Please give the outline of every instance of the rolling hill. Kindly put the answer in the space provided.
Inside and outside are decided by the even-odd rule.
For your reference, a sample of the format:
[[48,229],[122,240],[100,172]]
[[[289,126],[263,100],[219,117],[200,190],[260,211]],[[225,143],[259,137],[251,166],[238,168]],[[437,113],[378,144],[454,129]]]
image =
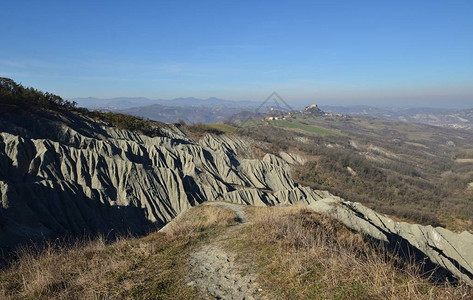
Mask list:
[[[471,295],[473,235],[468,230],[458,233],[448,229],[468,229],[469,190],[461,185],[472,175],[468,168],[471,143],[467,133],[452,134],[451,130],[429,131],[429,126],[407,127],[402,123],[353,118],[298,116],[284,122],[254,123],[239,127],[216,125],[176,125],[145,120],[121,114],[88,111],[51,94],[25,88],[7,79],[2,79],[0,87],[0,195],[0,246],[7,262],[0,274],[2,298],[92,298],[97,297],[174,298],[229,297],[225,282],[236,283],[245,296],[272,297],[292,289],[301,299],[312,293],[334,293],[341,299],[354,295],[381,299],[396,291],[402,296],[425,295],[425,289],[440,295]],[[443,214],[432,215],[440,220],[425,218],[441,209],[454,223],[441,224]],[[242,268],[248,268],[249,276],[235,274]],[[416,218],[436,226],[414,224]],[[390,217],[366,206],[386,212],[391,207]],[[297,267],[287,273],[287,263]],[[346,191],[347,200],[337,197]],[[451,193],[451,198],[435,197]],[[18,248],[33,243],[33,248]],[[450,181],[458,183],[452,189]]]

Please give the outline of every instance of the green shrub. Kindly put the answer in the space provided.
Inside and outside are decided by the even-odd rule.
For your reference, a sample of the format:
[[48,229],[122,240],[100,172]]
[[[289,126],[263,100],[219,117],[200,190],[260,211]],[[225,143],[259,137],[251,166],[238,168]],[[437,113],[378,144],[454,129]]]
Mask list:
[[61,98],[61,97],[54,94],[37,90],[31,87],[25,87],[8,78],[0,77],[0,104],[10,106],[17,106],[24,109],[40,107],[41,108],[53,108],[62,107],[70,110],[74,109],[77,103],[73,101],[68,101]]

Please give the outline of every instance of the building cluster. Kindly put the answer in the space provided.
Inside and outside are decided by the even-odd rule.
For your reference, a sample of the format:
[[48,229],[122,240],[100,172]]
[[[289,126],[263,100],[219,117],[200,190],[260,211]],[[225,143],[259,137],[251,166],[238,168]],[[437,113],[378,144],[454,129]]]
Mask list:
[[326,116],[331,115],[324,112],[319,108],[318,108],[317,104],[312,104],[312,105],[305,107],[303,110],[299,111],[287,111],[276,108],[271,107],[267,114],[267,115],[264,119],[265,121],[282,120],[286,120],[292,118],[293,118],[297,115],[322,116]]

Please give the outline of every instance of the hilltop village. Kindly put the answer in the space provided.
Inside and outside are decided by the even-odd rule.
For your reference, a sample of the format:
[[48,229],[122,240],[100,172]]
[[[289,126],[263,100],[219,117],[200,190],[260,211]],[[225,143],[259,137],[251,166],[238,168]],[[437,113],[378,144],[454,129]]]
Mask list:
[[298,111],[290,110],[292,111],[281,109],[281,107],[276,107],[278,108],[271,107],[268,112],[263,119],[264,121],[281,120],[285,120],[293,118],[297,116],[308,116],[312,117],[325,116],[333,116],[342,117],[342,114],[337,114],[327,113],[320,109],[317,104],[312,104],[307,106],[302,110]]

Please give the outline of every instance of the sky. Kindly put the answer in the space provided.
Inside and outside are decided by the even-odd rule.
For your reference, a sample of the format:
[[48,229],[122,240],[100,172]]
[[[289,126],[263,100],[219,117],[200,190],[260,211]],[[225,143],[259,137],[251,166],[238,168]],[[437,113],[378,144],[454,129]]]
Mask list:
[[180,97],[217,97],[232,100],[263,100],[275,90],[290,103],[318,103],[327,105],[452,106],[473,107],[473,0],[387,1],[191,1],[26,1],[3,1],[0,12],[0,76],[11,78],[24,85],[55,93],[68,99],[79,97],[145,97],[166,99]]

